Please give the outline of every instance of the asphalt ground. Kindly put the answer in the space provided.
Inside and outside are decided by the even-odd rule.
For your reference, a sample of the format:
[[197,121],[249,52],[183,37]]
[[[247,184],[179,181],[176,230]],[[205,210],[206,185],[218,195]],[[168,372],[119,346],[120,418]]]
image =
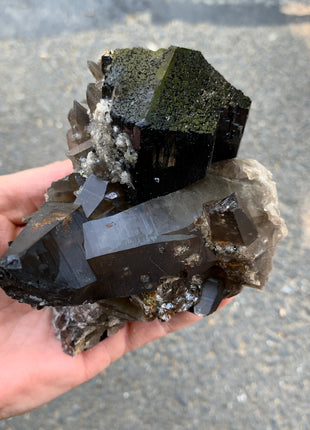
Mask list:
[[68,127],[66,117],[74,99],[83,100],[87,83],[92,80],[86,66],[87,59],[97,59],[102,51],[109,48],[141,46],[153,49],[173,44],[201,50],[210,63],[234,85],[254,100],[239,155],[244,158],[256,158],[272,171],[277,184],[281,211],[289,230],[289,236],[280,243],[274,262],[274,268],[264,293],[246,289],[225,309],[182,331],[128,354],[91,381],[33,412],[0,422],[0,429],[12,430],[123,429],[129,430],[178,429],[258,429],[305,430],[310,428],[310,361],[309,357],[310,307],[309,257],[310,239],[309,143],[310,129],[310,1],[229,1],[135,0],[81,1],[10,1],[1,0],[0,29],[0,173],[4,174],[62,159],[66,145],[65,134]]

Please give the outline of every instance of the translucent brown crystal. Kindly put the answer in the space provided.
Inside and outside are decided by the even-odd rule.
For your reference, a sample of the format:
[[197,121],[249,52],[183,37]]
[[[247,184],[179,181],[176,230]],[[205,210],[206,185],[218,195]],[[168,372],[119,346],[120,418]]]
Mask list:
[[269,172],[256,160],[235,160],[251,101],[232,86],[196,51],[175,47],[154,52],[140,48],[111,51],[103,55],[99,63],[87,62],[96,82],[87,87],[87,108],[75,101],[68,117],[71,127],[67,135],[69,156],[75,169],[72,174],[56,182],[47,190],[46,201],[39,210],[30,217],[25,227],[0,261],[1,286],[11,297],[38,307],[52,306],[54,310],[54,326],[65,352],[72,355],[93,346],[106,336],[114,333],[130,320],[150,321],[156,318],[166,321],[177,312],[190,311],[203,316],[215,311],[222,299],[238,294],[244,286],[263,288],[270,272],[275,245],[286,233],[286,227],[279,214],[276,189]]

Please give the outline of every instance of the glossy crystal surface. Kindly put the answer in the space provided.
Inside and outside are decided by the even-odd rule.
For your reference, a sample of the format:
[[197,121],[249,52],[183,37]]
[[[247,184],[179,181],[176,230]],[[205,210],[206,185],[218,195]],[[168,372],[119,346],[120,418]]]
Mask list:
[[20,301],[39,307],[52,306],[54,310],[54,327],[65,352],[72,355],[93,346],[105,337],[114,333],[130,320],[149,321],[158,318],[167,322],[176,312],[189,311],[204,316],[215,311],[222,299],[236,295],[246,286],[262,289],[268,279],[276,244],[287,232],[279,213],[276,189],[270,173],[257,160],[235,160],[250,106],[250,99],[231,85],[196,51],[175,47],[154,51],[139,48],[110,51],[104,54],[98,63],[88,62],[89,68],[97,82],[87,87],[87,108],[75,101],[68,117],[71,127],[67,135],[69,156],[75,169],[72,174],[56,182],[47,190],[46,201],[39,210],[30,217],[24,229],[0,261],[1,286],[8,295]]

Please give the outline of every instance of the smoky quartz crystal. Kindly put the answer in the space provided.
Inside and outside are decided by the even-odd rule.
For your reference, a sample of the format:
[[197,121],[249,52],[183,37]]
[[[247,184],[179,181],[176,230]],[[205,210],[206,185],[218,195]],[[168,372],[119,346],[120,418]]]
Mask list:
[[276,189],[270,173],[258,161],[235,159],[250,107],[250,99],[227,82],[204,58],[200,52],[177,47],[154,51],[138,48],[106,51],[98,63],[87,62],[96,81],[87,87],[87,106],[74,102],[68,116],[71,127],[67,135],[69,157],[72,161],[75,172],[51,185],[46,194],[46,203],[27,220],[27,224],[0,261],[0,285],[9,296],[36,307],[53,306],[55,329],[65,352],[72,355],[95,345],[106,336],[113,334],[129,321],[150,321],[156,318],[167,321],[177,312],[190,311],[203,317],[216,310],[222,299],[237,295],[244,286],[262,289],[267,281],[276,244],[287,232],[279,213]]

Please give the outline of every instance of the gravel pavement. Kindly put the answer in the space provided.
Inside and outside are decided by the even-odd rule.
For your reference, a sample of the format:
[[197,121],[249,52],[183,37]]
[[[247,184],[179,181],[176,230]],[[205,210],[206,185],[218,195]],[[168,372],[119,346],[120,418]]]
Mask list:
[[87,59],[96,59],[104,49],[139,46],[155,49],[173,44],[201,50],[205,56],[231,83],[251,97],[253,102],[239,157],[256,158],[272,171],[278,186],[281,212],[287,223],[290,235],[280,243],[274,263],[274,269],[264,293],[246,288],[227,308],[189,328],[128,354],[91,381],[33,412],[0,422],[0,430],[104,429],[139,430],[228,429],[310,430],[310,361],[309,357],[310,307],[309,257],[310,237],[309,137],[310,133],[310,1],[260,0],[161,0],[152,2],[148,0],[66,1],[0,1],[0,77],[1,81],[0,128],[0,175],[64,158],[67,115],[73,99],[83,100],[87,83],[92,80],[86,66]]

